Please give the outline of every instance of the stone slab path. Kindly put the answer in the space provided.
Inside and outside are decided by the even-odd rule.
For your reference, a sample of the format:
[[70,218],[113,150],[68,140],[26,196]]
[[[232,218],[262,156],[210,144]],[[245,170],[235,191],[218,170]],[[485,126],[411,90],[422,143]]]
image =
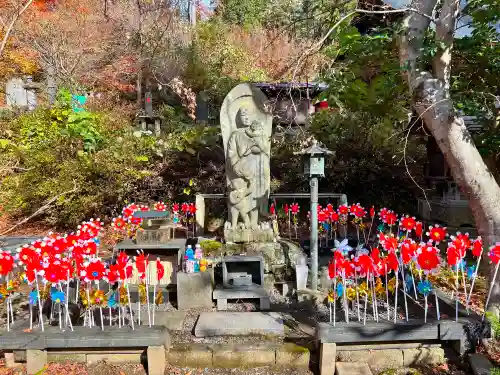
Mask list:
[[276,313],[258,312],[203,312],[199,317],[195,327],[195,337],[227,336],[254,335],[258,334],[265,335],[284,336],[284,327],[283,320],[280,314]]
[[336,362],[336,369],[335,374],[338,375],[373,375],[367,363],[363,363],[357,362],[359,363],[347,362]]

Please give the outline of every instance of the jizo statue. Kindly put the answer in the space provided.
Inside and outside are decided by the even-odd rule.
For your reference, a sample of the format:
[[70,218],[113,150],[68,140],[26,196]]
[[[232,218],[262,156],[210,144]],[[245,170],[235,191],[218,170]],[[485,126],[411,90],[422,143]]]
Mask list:
[[270,187],[270,140],[272,128],[272,115],[266,112],[267,99],[261,91],[248,84],[240,84],[229,93],[224,102],[221,111],[221,122],[226,158],[226,171],[228,191],[229,219],[226,227],[230,226],[231,229],[257,229],[262,221],[268,218],[267,212]]

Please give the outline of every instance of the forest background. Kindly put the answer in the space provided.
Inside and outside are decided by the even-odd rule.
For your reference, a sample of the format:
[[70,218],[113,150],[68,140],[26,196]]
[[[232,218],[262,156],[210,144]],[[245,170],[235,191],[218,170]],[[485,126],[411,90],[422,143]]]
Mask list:
[[[217,113],[227,92],[240,82],[323,82],[330,87],[318,98],[328,100],[329,110],[315,114],[309,127],[301,130],[293,137],[285,136],[286,125],[274,130],[271,169],[273,192],[308,192],[309,186],[302,174],[301,160],[293,153],[304,147],[313,136],[337,154],[326,161],[326,177],[320,181],[320,191],[346,193],[350,200],[365,205],[387,206],[399,212],[417,215],[417,198],[429,191],[424,181],[425,139],[410,134],[422,127],[412,107],[412,97],[402,74],[398,45],[405,14],[377,1],[269,0],[221,0],[209,7],[198,3],[196,27],[183,19],[178,3],[154,0],[0,0],[1,17],[0,30],[0,89],[10,77],[29,75],[42,84],[38,107],[34,112],[0,109],[0,202],[3,231],[23,218],[49,228],[72,228],[89,217],[115,217],[126,203],[159,200],[192,201],[196,192],[222,193],[225,189],[224,158]],[[463,115],[474,116],[484,130],[473,139],[491,171],[497,176],[500,139],[495,101],[499,92],[500,52],[498,41],[498,0],[474,0],[461,7],[459,28],[473,26],[472,32],[454,41],[450,91],[455,109]],[[163,134],[159,138],[136,131],[135,115],[144,107],[144,91],[152,91],[154,108],[164,117]],[[420,61],[429,66],[442,47],[435,39],[435,29],[426,30]],[[195,118],[196,96],[204,93],[215,117],[208,123],[198,123]],[[56,104],[48,107],[45,86],[48,71],[52,72],[59,89]],[[89,99],[83,112],[72,111],[71,94],[99,93]],[[224,217],[223,211],[212,210],[209,214]]]

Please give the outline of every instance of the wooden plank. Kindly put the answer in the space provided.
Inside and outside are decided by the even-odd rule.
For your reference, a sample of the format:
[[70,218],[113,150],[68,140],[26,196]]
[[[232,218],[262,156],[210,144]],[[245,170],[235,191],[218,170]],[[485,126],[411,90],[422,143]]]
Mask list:
[[395,324],[388,322],[371,322],[364,325],[360,322],[352,322],[348,323],[342,322],[338,322],[335,327],[329,323],[318,323],[317,328],[317,337],[320,342],[325,343],[350,343],[384,341],[410,341],[433,340],[439,339],[439,325],[435,321],[426,323],[422,320],[410,320],[407,322],[399,322]]

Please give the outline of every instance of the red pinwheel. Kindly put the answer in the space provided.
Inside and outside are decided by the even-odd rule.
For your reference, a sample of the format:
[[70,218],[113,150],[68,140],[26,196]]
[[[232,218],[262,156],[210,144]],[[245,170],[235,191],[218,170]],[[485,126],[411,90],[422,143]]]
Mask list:
[[421,237],[423,232],[423,227],[422,222],[418,221],[419,222],[416,222],[415,228],[415,232],[417,236]]
[[13,270],[14,264],[14,259],[9,252],[3,252],[1,253],[0,254],[0,275],[2,276],[6,276]]
[[394,235],[387,236],[385,235],[381,232],[379,235],[379,240],[383,247],[386,251],[391,252],[395,251],[398,247],[398,239],[393,236]]
[[397,272],[399,268],[399,262],[394,252],[390,252],[387,256],[386,258],[386,262],[388,269],[392,270],[395,272]]
[[26,245],[18,250],[18,253],[19,265],[31,266],[31,268],[35,268],[36,266],[39,270],[40,268],[40,259],[39,255],[35,249]]
[[44,267],[44,276],[45,280],[51,283],[57,283],[67,278],[65,276],[63,273],[64,271],[61,266],[61,262],[56,260],[57,261],[46,263]]
[[468,250],[471,246],[471,241],[470,241],[468,233],[463,234],[458,232],[456,237],[454,236],[450,236],[451,239],[454,246],[459,250],[462,255],[464,258],[467,248]]
[[339,214],[334,210],[330,212],[329,213],[329,218],[331,222],[336,222],[334,223],[338,222],[339,218]]
[[318,213],[318,222],[323,223],[324,223],[328,220],[329,216],[327,212],[324,210],[323,210]]
[[190,203],[188,207],[188,211],[190,215],[195,215],[196,213],[196,207],[195,203]]
[[450,243],[447,249],[447,261],[450,266],[455,266],[462,257],[461,258],[460,252],[457,248],[453,243]]
[[84,277],[85,281],[97,281],[103,278],[104,275],[106,270],[102,262],[97,258],[92,258],[94,259],[90,259],[88,263],[85,267],[81,272]]
[[338,209],[338,213],[341,215],[348,215],[349,211],[349,208],[345,205],[340,205]]
[[372,258],[369,255],[363,254],[358,257],[357,261],[360,271],[359,273],[362,275],[366,275],[369,273],[373,274],[374,270]]
[[181,208],[182,213],[185,215],[187,215],[189,212],[189,204],[187,203],[182,203]]
[[429,232],[425,233],[430,237],[430,240],[435,242],[438,243],[446,238],[447,234],[446,233],[446,228],[442,227],[441,227],[437,224],[434,226],[429,226]]
[[477,237],[472,246],[472,252],[475,257],[480,257],[482,253],[483,249],[483,244],[482,239],[481,237]]
[[373,205],[370,210],[370,217],[373,219],[375,215],[375,209]]
[[150,208],[148,206],[144,205],[140,205],[139,207],[139,211],[145,212],[150,211]]
[[292,215],[297,215],[299,211],[300,208],[299,207],[298,203],[293,203],[290,207]]
[[132,203],[124,208],[122,212],[123,216],[124,217],[128,219],[138,210],[138,206],[136,204]]
[[417,262],[421,269],[425,272],[429,272],[437,268],[438,268],[440,262],[438,254],[438,249],[432,246],[424,245],[419,248],[419,254],[417,257]]
[[138,250],[138,256],[134,257],[137,271],[138,272],[141,279],[144,279],[146,275],[146,271],[148,263],[148,257],[146,256],[145,255],[143,251],[139,252]]
[[88,256],[92,256],[97,254],[97,244],[93,241],[86,241],[86,242],[83,247],[83,254]]
[[119,216],[115,218],[114,217],[111,224],[114,230],[119,230],[123,229],[126,225],[126,221],[125,220],[122,216]]
[[414,241],[410,239],[405,239],[402,244],[401,247],[401,253],[403,262],[405,265],[409,263],[416,254],[416,253],[418,249],[418,244]]
[[349,210],[352,215],[358,218],[363,218],[365,215],[366,217],[366,212],[362,206],[358,203],[350,206]]
[[272,216],[274,216],[276,213],[276,211],[274,203],[270,205],[269,211]]
[[409,232],[413,230],[416,226],[416,221],[414,217],[404,216],[401,221],[401,226],[403,229],[404,230]]
[[180,207],[179,203],[174,203],[172,206],[172,210],[174,214],[178,214],[180,209]]
[[290,209],[290,208],[288,204],[286,204],[283,206],[283,210],[286,216],[287,214],[288,216]]
[[157,202],[156,202],[153,207],[155,211],[166,211],[167,209],[167,207],[165,203],[161,201]]
[[500,242],[498,242],[493,246],[491,247],[488,255],[492,263],[496,265],[497,264],[500,262]]
[[118,273],[115,268],[111,267],[107,270],[105,277],[106,281],[110,284],[113,284],[117,282],[119,277]]
[[160,258],[157,258],[156,263],[157,277],[158,283],[164,276],[165,272],[164,267],[160,260]]

